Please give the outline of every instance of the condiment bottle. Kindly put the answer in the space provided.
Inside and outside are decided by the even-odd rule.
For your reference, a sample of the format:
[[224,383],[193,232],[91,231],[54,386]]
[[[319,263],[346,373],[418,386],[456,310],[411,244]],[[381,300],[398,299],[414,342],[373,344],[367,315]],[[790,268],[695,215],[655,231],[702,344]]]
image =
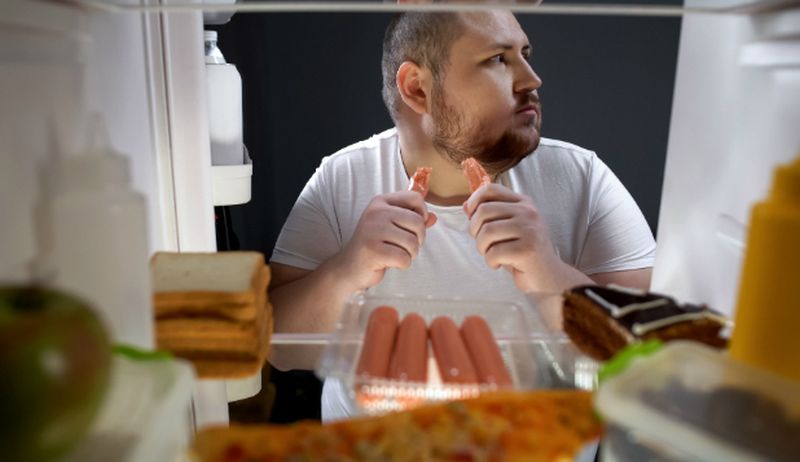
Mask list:
[[752,212],[737,305],[735,324],[730,345],[730,355],[736,359],[800,382],[800,155],[793,162],[777,167],[771,189],[767,199],[756,204]]
[[154,348],[152,307],[148,258],[146,207],[144,196],[131,188],[129,163],[127,158],[111,149],[102,119],[96,116],[86,151],[64,156],[49,166],[48,191],[43,204],[43,248],[47,249],[44,263],[56,286],[74,293],[89,301],[101,316],[114,341],[149,349]]

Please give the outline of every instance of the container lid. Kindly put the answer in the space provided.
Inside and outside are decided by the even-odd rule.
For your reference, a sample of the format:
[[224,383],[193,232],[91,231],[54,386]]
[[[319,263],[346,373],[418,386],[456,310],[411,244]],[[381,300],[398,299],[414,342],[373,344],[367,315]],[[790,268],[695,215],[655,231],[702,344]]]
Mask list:
[[574,360],[566,364],[561,362],[564,347],[568,347],[539,323],[530,326],[523,307],[511,302],[487,300],[469,300],[458,298],[409,297],[402,295],[387,295],[359,292],[352,296],[344,306],[335,332],[330,339],[316,371],[321,378],[332,378],[340,381],[345,390],[347,408],[355,414],[375,414],[404,409],[426,402],[466,398],[498,388],[492,385],[443,383],[433,364],[433,349],[428,350],[428,377],[426,382],[412,382],[380,378],[361,378],[355,372],[362,350],[366,328],[371,314],[376,308],[388,306],[394,308],[401,318],[412,312],[420,315],[428,326],[436,317],[443,316],[450,318],[459,326],[466,317],[477,315],[486,321],[496,341],[505,365],[512,379],[512,389],[524,389],[574,387],[573,372],[578,366]]
[[596,395],[596,405],[606,420],[624,430],[635,433],[642,443],[652,442],[654,448],[680,448],[681,453],[695,460],[757,461],[764,460],[800,460],[800,384],[735,361],[726,354],[694,342],[674,341],[653,355],[637,360],[623,373],[604,381]]
[[66,458],[63,462],[83,462],[108,461],[133,462],[155,460],[177,460],[181,455],[185,441],[192,431],[190,418],[195,377],[191,363],[180,359],[136,359],[114,354],[110,386],[89,433]]
[[787,164],[781,165],[775,170],[772,188],[771,187],[770,199],[773,200],[796,206],[800,203],[800,154],[793,161]]
[[130,181],[129,161],[126,157],[115,151],[110,145],[106,128],[103,120],[100,116],[96,115],[91,118],[89,136],[86,149],[80,153],[64,157],[55,165],[54,178],[54,192],[62,192],[70,190],[102,188],[111,187],[126,187]]

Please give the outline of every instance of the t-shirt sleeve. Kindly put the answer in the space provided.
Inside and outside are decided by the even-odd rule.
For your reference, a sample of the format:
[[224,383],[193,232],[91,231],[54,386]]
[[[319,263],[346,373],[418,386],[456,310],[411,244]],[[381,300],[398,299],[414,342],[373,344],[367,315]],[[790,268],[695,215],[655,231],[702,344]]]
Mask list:
[[608,272],[648,268],[653,266],[656,246],[652,233],[641,211],[630,194],[611,170],[597,156],[592,156],[592,166],[589,180],[590,188],[588,227],[586,239],[577,266],[586,275]]
[[303,269],[312,270],[339,251],[341,247],[341,236],[332,199],[334,193],[329,190],[329,183],[326,179],[326,163],[324,159],[322,164],[308,181],[293,207],[280,233],[270,261]]

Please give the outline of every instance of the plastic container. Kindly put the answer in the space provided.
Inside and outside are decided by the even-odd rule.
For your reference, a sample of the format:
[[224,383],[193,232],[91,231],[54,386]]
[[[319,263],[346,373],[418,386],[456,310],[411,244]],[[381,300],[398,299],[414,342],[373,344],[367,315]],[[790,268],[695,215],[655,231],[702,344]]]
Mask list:
[[243,147],[242,84],[241,77],[235,65],[227,63],[217,45],[217,33],[213,31],[204,31],[206,73],[208,89],[209,130],[210,136],[212,165],[216,166],[227,165],[245,165],[245,159]]
[[[360,357],[364,334],[369,316],[375,308],[385,305],[395,308],[401,317],[412,312],[420,314],[428,325],[437,316],[449,316],[459,325],[467,315],[480,315],[486,320],[497,341],[505,364],[511,376],[514,389],[574,387],[574,383],[560,380],[554,369],[572,371],[573,367],[553,363],[560,354],[553,354],[553,349],[570,348],[568,341],[552,334],[542,325],[530,325],[531,318],[524,308],[514,303],[493,301],[477,301],[457,299],[414,298],[402,296],[379,296],[360,293],[353,296],[346,304],[336,331],[330,339],[316,372],[321,378],[338,378],[347,389],[350,408],[368,415],[403,409],[426,402],[466,398],[497,389],[491,385],[469,384],[447,384],[430,377],[427,383],[379,379],[366,380],[355,375],[355,369]],[[436,369],[429,365],[429,371]],[[429,347],[429,356],[433,354]]]
[[601,445],[604,461],[795,461],[800,460],[800,386],[793,382],[729,358],[726,354],[697,343],[674,341],[653,355],[634,361],[626,371],[605,381],[596,394],[596,406],[610,425]]
[[86,152],[64,157],[49,166],[47,192],[41,204],[41,247],[43,251],[40,272],[46,277],[52,277],[54,285],[77,294],[90,301],[109,329],[114,342],[131,344],[145,349],[153,349],[153,318],[148,261],[147,222],[145,197],[131,187],[128,159],[111,148],[101,119],[95,118],[91,141]]
[[249,156],[245,146],[245,163],[242,165],[220,165],[212,166],[212,177],[213,199],[215,206],[223,206],[244,204],[250,201],[251,197],[251,188],[253,168],[252,161]]
[[185,452],[193,434],[192,411],[192,393],[194,381],[193,367],[184,360],[133,360],[115,354],[112,371],[111,385],[92,428],[86,438],[66,457],[64,462],[99,462],[112,461],[125,462],[174,461],[185,460]]

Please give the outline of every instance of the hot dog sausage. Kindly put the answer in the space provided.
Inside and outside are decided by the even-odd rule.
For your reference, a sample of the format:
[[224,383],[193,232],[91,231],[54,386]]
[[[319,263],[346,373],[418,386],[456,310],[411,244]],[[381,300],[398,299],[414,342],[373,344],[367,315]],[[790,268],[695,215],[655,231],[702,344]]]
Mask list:
[[482,186],[491,183],[491,178],[479,162],[475,158],[471,157],[464,160],[461,164],[465,177],[469,183],[471,192],[473,192]]
[[399,317],[397,312],[393,307],[381,306],[373,310],[369,317],[364,337],[360,358],[356,370],[356,375],[374,378],[387,378],[390,359],[395,342]]
[[434,353],[443,382],[448,383],[478,383],[477,376],[469,354],[459,333],[458,328],[452,319],[444,316],[439,316],[431,323],[429,332]]
[[481,316],[468,316],[462,323],[460,331],[461,335],[473,361],[480,383],[493,384],[499,386],[511,386],[512,382],[510,375],[504,363],[497,343],[486,321]]
[[429,189],[429,179],[432,171],[432,167],[419,167],[411,177],[409,186],[408,190],[412,191],[416,191],[420,193],[424,198],[427,194]]
[[407,381],[423,382],[427,381],[428,343],[428,335],[426,323],[422,317],[415,313],[409,313],[403,319],[399,326],[395,348],[391,360],[389,372],[389,378]]

